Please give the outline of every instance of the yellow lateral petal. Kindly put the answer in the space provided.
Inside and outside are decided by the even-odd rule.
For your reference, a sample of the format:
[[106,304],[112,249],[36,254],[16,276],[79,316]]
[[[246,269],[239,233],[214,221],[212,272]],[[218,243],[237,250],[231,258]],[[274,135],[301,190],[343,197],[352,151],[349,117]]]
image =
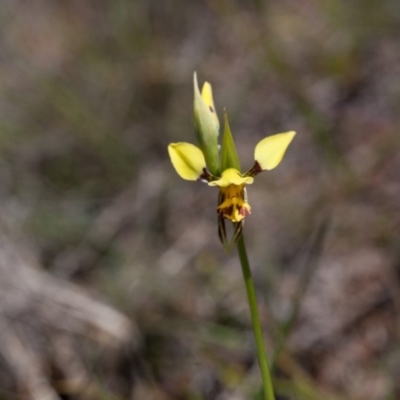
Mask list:
[[192,144],[188,143],[181,142],[179,143],[172,143],[168,146],[168,150],[171,161],[176,171],[180,177],[186,180],[190,180],[194,181],[200,178],[203,173],[206,166],[204,155],[200,149]]
[[254,179],[251,177],[245,177],[241,175],[239,171],[233,168],[229,168],[225,170],[224,170],[222,174],[220,179],[213,181],[209,182],[208,184],[209,186],[213,186],[226,187],[230,185],[235,185],[237,186],[247,184],[252,184]]
[[270,170],[276,167],[281,161],[284,155],[287,148],[295,136],[296,132],[290,131],[291,132],[282,133],[270,136],[262,140],[256,145],[254,157],[255,157],[255,161],[259,164],[262,170]]

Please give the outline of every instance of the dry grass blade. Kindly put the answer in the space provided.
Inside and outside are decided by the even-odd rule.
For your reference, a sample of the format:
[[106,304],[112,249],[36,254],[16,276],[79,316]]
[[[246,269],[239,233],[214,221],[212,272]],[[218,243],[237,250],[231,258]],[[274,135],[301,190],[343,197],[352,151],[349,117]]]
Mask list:
[[101,347],[107,346],[116,349],[129,342],[137,343],[138,334],[132,323],[123,315],[109,306],[91,298],[74,285],[56,279],[37,268],[36,261],[21,242],[3,231],[0,234],[0,271],[2,278],[0,282],[0,352],[14,380],[19,392],[34,400],[51,400],[60,398],[51,384],[53,367],[59,369],[67,381],[80,384],[74,387],[83,389],[90,381],[91,372],[86,369],[79,353],[72,343],[77,337],[94,339]]

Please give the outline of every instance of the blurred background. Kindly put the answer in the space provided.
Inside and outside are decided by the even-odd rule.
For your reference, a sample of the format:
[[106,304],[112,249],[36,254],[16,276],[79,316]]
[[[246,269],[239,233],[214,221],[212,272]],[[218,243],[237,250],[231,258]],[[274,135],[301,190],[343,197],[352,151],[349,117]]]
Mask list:
[[193,71],[197,71],[199,82],[212,82],[218,116],[226,106],[244,171],[252,166],[254,144],[268,135],[295,129],[298,133],[278,169],[261,175],[248,191],[253,214],[246,219],[245,232],[277,394],[280,400],[400,400],[400,357],[399,334],[400,310],[400,122],[397,117],[400,104],[400,3],[396,0],[215,1],[75,0],[3,0],[0,9],[0,399],[227,400],[257,399],[261,383],[241,271],[235,252],[227,256],[217,238],[216,191],[201,183],[181,181],[170,164],[166,148],[169,142],[195,141],[193,126]]

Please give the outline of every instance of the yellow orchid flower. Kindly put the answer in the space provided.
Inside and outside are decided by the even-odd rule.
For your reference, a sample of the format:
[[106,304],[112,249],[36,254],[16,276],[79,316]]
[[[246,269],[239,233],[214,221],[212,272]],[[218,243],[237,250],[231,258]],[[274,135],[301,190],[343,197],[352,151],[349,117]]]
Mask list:
[[[172,143],[167,147],[171,161],[176,171],[180,177],[186,180],[206,182],[210,186],[217,186],[219,190],[219,200],[217,209],[219,225],[219,236],[225,248],[231,248],[240,236],[244,220],[252,211],[247,198],[246,185],[252,184],[256,175],[265,170],[271,170],[278,166],[295,135],[294,131],[276,134],[265,138],[256,145],[254,153],[255,162],[252,168],[245,173],[241,173],[239,161],[227,118],[225,112],[225,124],[221,150],[219,168],[210,169],[203,150],[187,142]],[[201,95],[201,100],[212,110],[209,116],[211,123],[218,124],[213,101],[211,85],[206,82]],[[232,240],[229,245],[226,238],[225,218],[235,223],[235,232]]]

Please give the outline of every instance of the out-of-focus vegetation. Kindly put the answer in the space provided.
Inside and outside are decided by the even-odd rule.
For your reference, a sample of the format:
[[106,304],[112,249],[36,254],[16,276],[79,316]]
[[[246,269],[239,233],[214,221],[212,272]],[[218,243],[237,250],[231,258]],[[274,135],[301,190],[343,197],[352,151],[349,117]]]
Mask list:
[[[244,169],[251,166],[254,145],[266,135],[291,130],[299,132],[281,165],[248,188],[253,211],[244,228],[255,276],[267,345],[273,359],[278,399],[393,400],[400,398],[399,300],[400,296],[400,122],[397,116],[400,104],[400,4],[397,0],[311,1],[220,1],[70,0],[6,1],[0,3],[0,216],[28,241],[44,270],[66,284],[73,282],[123,313],[136,325],[141,339],[134,349],[125,348],[111,360],[84,337],[70,333],[88,373],[85,385],[72,390],[67,371],[51,371],[51,353],[42,369],[57,393],[69,399],[256,399],[260,384],[244,288],[237,258],[227,256],[218,241],[215,192],[200,183],[184,182],[176,176],[167,156],[166,144],[176,141],[194,142],[192,73],[196,70],[200,81],[211,81],[218,113],[226,106]],[[0,399],[24,398],[10,367],[2,358]]]

